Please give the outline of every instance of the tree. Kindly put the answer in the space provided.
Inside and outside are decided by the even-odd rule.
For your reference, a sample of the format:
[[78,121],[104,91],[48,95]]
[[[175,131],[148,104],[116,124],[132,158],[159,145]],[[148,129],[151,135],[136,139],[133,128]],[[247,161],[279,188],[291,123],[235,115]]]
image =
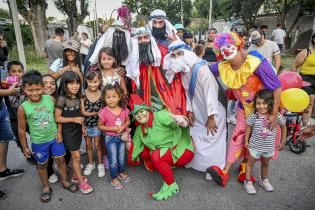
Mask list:
[[3,18],[7,19],[11,18],[10,12],[7,10],[0,8],[0,17]]
[[[54,3],[57,9],[62,13],[68,16],[66,20],[66,22],[68,26],[69,34],[73,34],[77,29],[78,25],[82,23],[86,16],[89,15],[88,8],[88,0],[54,0]],[[78,9],[78,5],[79,7],[79,12]]]
[[[17,5],[18,11],[28,23],[30,25],[35,48],[38,54],[41,54],[44,47],[45,42],[47,38],[47,33],[46,28],[47,30],[46,11],[48,5],[45,0],[31,0],[27,1],[21,0],[17,0]],[[8,2],[8,6],[9,4],[9,0],[7,0]]]
[[181,1],[183,4],[183,14],[184,20],[189,18],[191,17],[192,5],[192,1],[190,0],[140,0],[142,1],[134,0],[124,0],[122,5],[128,6],[132,13],[136,13],[140,19],[148,20],[148,18],[151,12],[155,9],[161,9],[165,11],[169,19],[173,24],[177,23],[181,21]]
[[[194,9],[192,15],[193,17],[200,18],[209,18],[209,14],[210,2],[209,0],[195,0],[193,4],[194,5]],[[217,19],[224,18],[224,16],[221,11],[219,7],[219,1],[221,0],[213,0],[212,5],[212,17],[213,19]]]

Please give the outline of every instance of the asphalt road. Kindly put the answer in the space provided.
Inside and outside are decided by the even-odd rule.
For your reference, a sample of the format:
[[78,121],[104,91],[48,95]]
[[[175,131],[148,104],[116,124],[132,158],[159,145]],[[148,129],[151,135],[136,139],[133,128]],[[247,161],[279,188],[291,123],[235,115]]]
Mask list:
[[[205,181],[203,173],[191,169],[175,168],[175,178],[179,185],[180,191],[176,196],[166,201],[154,201],[148,197],[148,192],[152,191],[154,192],[158,191],[162,183],[161,177],[156,173],[151,174],[145,170],[143,166],[129,167],[127,170],[132,178],[132,182],[125,185],[125,187],[122,191],[113,190],[110,184],[109,173],[103,178],[97,178],[96,170],[89,178],[91,184],[96,189],[92,194],[84,195],[79,192],[72,194],[64,190],[61,186],[60,182],[52,185],[53,193],[51,201],[46,204],[41,203],[39,198],[41,190],[40,181],[35,167],[28,164],[14,143],[9,145],[8,164],[8,168],[23,168],[26,172],[21,176],[8,179],[0,182],[0,189],[8,192],[8,196],[5,200],[0,200],[0,209],[9,210],[25,209],[29,210],[42,209],[73,209],[80,210],[86,209],[90,210],[95,209],[169,209],[173,210],[178,209],[182,210],[195,209],[255,209],[259,210],[268,209],[287,209],[308,210],[315,209],[315,137],[307,142],[310,146],[303,154],[297,155],[291,152],[288,147],[285,148],[277,161],[272,161],[270,168],[270,180],[274,187],[274,192],[267,192],[256,185],[257,195],[248,195],[243,188],[243,185],[237,182],[238,168],[238,164],[234,165],[231,171],[231,176],[227,187],[223,188],[217,185],[212,181]],[[260,168],[259,164],[256,164],[253,173],[255,177],[259,176]],[[86,156],[83,156],[83,163],[86,163]]]

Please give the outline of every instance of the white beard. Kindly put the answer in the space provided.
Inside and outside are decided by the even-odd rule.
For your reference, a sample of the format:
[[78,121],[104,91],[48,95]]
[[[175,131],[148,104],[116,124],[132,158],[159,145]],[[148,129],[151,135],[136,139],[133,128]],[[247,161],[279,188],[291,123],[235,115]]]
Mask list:
[[181,72],[189,72],[191,68],[186,62],[184,56],[182,56],[178,58],[171,58],[170,65],[170,70],[176,73]]

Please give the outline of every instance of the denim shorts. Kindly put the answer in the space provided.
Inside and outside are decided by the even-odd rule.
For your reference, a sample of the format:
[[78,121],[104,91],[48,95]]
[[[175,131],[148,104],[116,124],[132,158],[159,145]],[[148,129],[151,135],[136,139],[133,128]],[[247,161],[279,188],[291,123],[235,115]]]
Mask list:
[[249,148],[249,151],[252,157],[256,158],[254,159],[259,159],[260,157],[264,157],[266,158],[271,157],[273,156],[275,152],[274,150],[266,152],[259,152],[254,149]]
[[38,144],[32,143],[32,149],[33,155],[36,160],[38,164],[45,164],[48,160],[50,155],[50,153],[53,158],[63,157],[65,154],[66,153],[65,148],[63,142],[59,143],[58,144],[56,139],[53,139],[53,140],[46,143],[40,144]]
[[96,127],[98,126],[93,126],[95,127],[88,127],[86,128],[87,132],[87,136],[90,137],[94,137],[103,135],[102,134],[102,132]]
[[6,107],[2,101],[0,101],[0,143],[7,143],[15,139],[13,132],[11,128],[9,116],[8,112]]

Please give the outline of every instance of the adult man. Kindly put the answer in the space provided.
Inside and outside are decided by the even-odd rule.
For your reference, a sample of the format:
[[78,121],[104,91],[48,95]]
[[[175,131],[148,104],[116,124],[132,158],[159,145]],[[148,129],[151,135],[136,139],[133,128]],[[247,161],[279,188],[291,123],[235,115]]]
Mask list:
[[188,119],[181,115],[173,115],[165,109],[157,112],[152,113],[150,107],[146,106],[143,104],[135,104],[133,112],[134,117],[139,124],[135,132],[128,156],[128,164],[138,164],[141,156],[145,152],[150,156],[153,166],[162,177],[164,181],[164,183],[161,188],[157,193],[152,194],[152,198],[156,200],[166,200],[173,196],[179,192],[179,188],[174,178],[172,167],[182,167],[191,161],[194,155],[194,147],[189,132],[188,123]]
[[250,36],[251,44],[249,48],[246,50],[249,52],[253,50],[256,50],[264,56],[270,64],[273,64],[277,72],[279,70],[281,62],[280,54],[280,50],[278,46],[275,42],[265,39],[261,32],[257,31],[253,31]]
[[153,111],[158,111],[166,107],[171,112],[175,114],[186,114],[185,105],[185,94],[179,78],[169,85],[165,79],[163,74],[160,69],[160,65],[162,58],[161,53],[156,43],[149,30],[145,28],[140,28],[136,33],[132,41],[133,48],[129,62],[126,68],[128,77],[133,80],[132,93],[135,93],[142,97],[146,105],[153,107]]
[[195,154],[194,159],[186,166],[205,172],[208,167],[215,165],[223,168],[225,164],[226,138],[227,131],[226,126],[226,115],[225,109],[218,99],[218,93],[219,87],[214,76],[209,69],[207,62],[199,58],[192,52],[187,49],[182,41],[178,40],[171,43],[169,47],[169,54],[165,57],[163,67],[166,71],[166,76],[169,82],[173,80],[175,73],[180,72],[182,77],[182,83],[185,89],[187,98],[187,108],[189,121],[191,126],[190,133],[194,141],[195,149]]
[[[211,64],[210,68],[214,75],[220,78],[223,83],[229,88],[231,88],[235,96],[239,102],[237,109],[237,118],[236,125],[233,131],[229,145],[227,156],[227,163],[222,171],[220,167],[214,166],[210,167],[209,172],[215,182],[223,186],[227,184],[229,177],[229,171],[231,168],[233,163],[246,155],[245,142],[245,136],[246,124],[245,120],[248,115],[254,111],[253,102],[256,92],[265,88],[273,93],[274,103],[271,116],[268,120],[268,123],[271,128],[275,128],[276,117],[278,110],[280,100],[281,86],[280,82],[271,65],[258,51],[250,51],[247,55],[243,49],[243,41],[234,33],[226,33],[217,36],[215,40],[214,44],[218,57],[225,60],[225,61],[219,63]],[[240,181],[245,181],[245,168],[246,166],[245,161],[239,166],[240,173],[238,179]],[[252,176],[252,181],[255,181]],[[276,157],[277,153],[273,156]]]
[[276,42],[281,52],[283,50],[285,35],[286,37],[286,32],[281,28],[281,24],[279,24],[281,23],[277,24],[277,28],[276,29],[272,31],[272,40]]
[[153,10],[150,15],[150,20],[147,25],[147,26],[151,31],[152,35],[155,39],[161,52],[162,56],[163,59],[166,54],[167,54],[168,50],[168,46],[174,38],[172,37],[178,38],[176,34],[177,32],[173,25],[168,21],[165,11],[159,9]]
[[47,40],[44,47],[44,51],[43,53],[44,57],[48,58],[48,67],[52,66],[51,65],[56,59],[64,57],[63,56],[63,48],[64,34],[64,30],[61,28],[59,27],[55,29],[55,37],[52,39]]

